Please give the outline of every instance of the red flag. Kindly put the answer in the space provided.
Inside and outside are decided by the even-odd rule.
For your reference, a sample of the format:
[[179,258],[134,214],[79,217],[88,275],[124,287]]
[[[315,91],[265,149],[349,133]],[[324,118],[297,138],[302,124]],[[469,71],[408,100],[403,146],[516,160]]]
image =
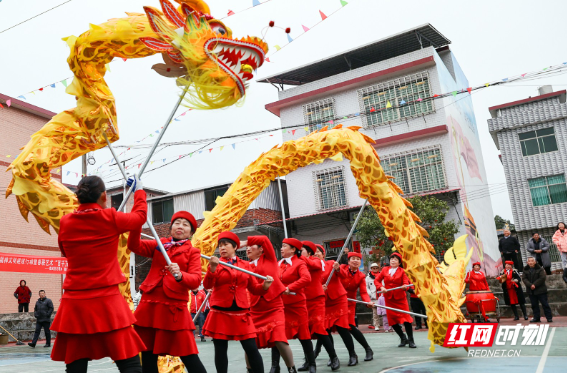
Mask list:
[[14,272],[37,273],[66,274],[68,263],[66,258],[54,256],[53,257],[45,256],[39,256],[5,253],[0,253],[0,272]]
[[468,89],[467,87],[467,91],[469,92],[470,95],[472,91],[472,88],[470,87]]
[[210,148],[209,151],[211,153],[213,149],[214,148]]
[[324,20],[328,17],[320,10],[319,11],[322,18],[322,20]]
[[296,130],[294,130],[296,129],[292,130],[292,135],[295,135]]
[[271,62],[267,56],[265,59],[266,62]]
[[229,10],[227,16],[230,16],[236,14],[231,10]]

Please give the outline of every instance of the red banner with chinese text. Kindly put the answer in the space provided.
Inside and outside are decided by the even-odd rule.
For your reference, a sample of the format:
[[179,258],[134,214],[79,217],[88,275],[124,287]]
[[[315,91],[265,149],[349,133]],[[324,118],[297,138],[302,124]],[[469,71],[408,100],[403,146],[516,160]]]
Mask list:
[[36,273],[66,274],[68,266],[67,258],[62,257],[48,257],[14,254],[0,253],[0,272],[13,272]]

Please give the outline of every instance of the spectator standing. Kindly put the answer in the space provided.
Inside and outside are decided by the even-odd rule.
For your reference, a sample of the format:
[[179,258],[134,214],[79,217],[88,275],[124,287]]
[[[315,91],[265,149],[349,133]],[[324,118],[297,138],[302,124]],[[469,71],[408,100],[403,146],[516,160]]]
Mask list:
[[499,244],[499,250],[503,257],[504,257],[504,261],[513,261],[514,267],[521,270],[522,268],[518,259],[518,254],[520,250],[520,244],[516,237],[512,236],[509,229],[504,229],[504,237],[500,239]]
[[[205,301],[206,295],[204,291],[196,289],[191,291],[190,295],[191,297],[191,318],[193,319],[204,301]],[[204,314],[204,306],[203,309],[199,314],[199,315],[195,321],[194,320],[195,324],[199,326],[199,337],[201,338],[201,342],[207,342],[203,334],[202,335],[202,330],[204,323],[205,319]],[[193,331],[193,335],[196,333]]]
[[[390,328],[386,312],[386,309],[378,307],[376,309],[380,319],[380,323],[383,327],[383,328],[386,333],[390,332]],[[385,306],[385,300],[384,295],[382,292],[378,298],[377,304],[381,306]]]
[[563,272],[563,279],[567,284],[567,236],[565,223],[561,222],[557,224],[557,229],[552,239],[553,243],[555,243],[561,255],[562,264]]
[[516,270],[514,270],[512,261],[505,261],[505,271],[497,278],[502,284],[503,293],[506,305],[510,306],[515,316],[514,320],[519,320],[518,312],[516,305],[520,305],[525,320],[528,320],[525,304],[525,297],[520,283],[522,279]]
[[[426,313],[425,307],[423,303],[419,297],[415,293],[414,289],[409,289],[408,291],[410,294],[410,303],[412,311],[419,314],[425,315]],[[415,330],[420,330],[422,327],[422,318],[417,316],[414,318],[416,326],[415,325]],[[423,319],[424,321],[424,326],[426,329],[428,328],[427,319]]]
[[36,324],[35,333],[32,342],[27,344],[34,349],[38,340],[42,327],[45,333],[46,339],[46,343],[44,347],[51,347],[51,336],[50,332],[51,318],[54,308],[52,301],[46,297],[46,294],[44,290],[40,290],[39,293],[40,298],[37,301],[34,308],[34,315],[36,319]]
[[[338,264],[343,264],[348,265],[348,255],[350,251],[348,247],[346,247],[342,256],[338,262],[340,263]],[[340,251],[339,254],[340,256]]]
[[548,322],[552,322],[552,314],[551,309],[548,303],[546,281],[546,274],[544,270],[536,261],[534,257],[529,257],[527,261],[528,265],[524,269],[522,279],[526,287],[532,305],[533,317],[529,322],[540,322],[540,313],[539,304],[541,301],[541,304]]
[[14,293],[14,297],[18,300],[18,312],[29,312],[29,305],[31,298],[32,293],[25,280],[21,280],[19,286]]
[[[376,263],[372,263],[370,266],[370,270],[366,278],[367,291],[370,297],[371,301],[375,302],[377,299],[377,290],[374,281],[376,276],[380,271],[380,266]],[[373,324],[368,326],[370,329],[374,328],[375,330],[379,330],[380,322],[379,324],[379,319],[376,306],[372,308],[373,314]]]
[[534,232],[531,239],[527,242],[527,250],[536,260],[539,265],[544,268],[547,275],[551,275],[551,261],[549,253],[549,243],[542,237],[536,232]]

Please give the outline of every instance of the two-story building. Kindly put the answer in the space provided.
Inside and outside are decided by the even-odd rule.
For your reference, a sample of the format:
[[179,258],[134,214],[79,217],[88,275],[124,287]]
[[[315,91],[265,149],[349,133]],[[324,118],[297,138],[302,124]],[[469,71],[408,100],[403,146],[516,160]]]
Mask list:
[[488,108],[492,118],[488,120],[489,130],[497,147],[501,153],[514,221],[524,263],[526,262],[526,245],[534,232],[539,232],[551,245],[550,252],[553,270],[561,268],[561,260],[557,248],[552,242],[551,238],[555,232],[557,223],[567,221],[567,187],[565,175],[567,171],[567,117],[566,90],[553,92],[551,85],[539,87],[539,95],[516,101],[498,105]]
[[[384,169],[409,197],[418,194],[433,194],[448,201],[450,210],[447,218],[457,221],[460,226],[459,235],[469,233],[467,246],[474,249],[473,259],[482,261],[489,275],[495,274],[500,258],[498,251],[494,221],[476,123],[466,78],[449,46],[451,42],[430,24],[426,24],[313,63],[261,79],[260,82],[269,83],[278,88],[278,101],[266,105],[266,109],[280,117],[285,141],[296,139],[324,126],[332,127],[340,123],[346,126],[362,126],[361,132],[373,139]],[[340,162],[327,160],[320,164],[313,164],[290,173],[286,178],[289,201],[288,229],[293,237],[324,243],[331,254],[339,250],[350,229],[354,217],[363,203],[347,160]],[[435,96],[449,92],[455,93],[446,97]]]

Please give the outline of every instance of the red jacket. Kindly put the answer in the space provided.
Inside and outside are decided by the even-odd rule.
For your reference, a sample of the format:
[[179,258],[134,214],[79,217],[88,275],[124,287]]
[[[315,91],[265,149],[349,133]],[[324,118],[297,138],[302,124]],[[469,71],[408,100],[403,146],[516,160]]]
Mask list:
[[30,303],[30,301],[32,293],[29,287],[27,286],[19,286],[14,293],[14,296],[17,296],[18,302],[19,304],[24,303]]
[[479,271],[478,273],[473,270],[468,272],[465,278],[465,283],[469,284],[469,291],[479,291],[490,290],[484,273]]
[[[307,267],[304,261],[295,255],[291,257],[292,263],[291,267],[284,259],[280,260],[279,276],[284,286],[288,288],[290,292],[296,293],[296,295],[282,295],[282,297],[284,304],[291,304],[306,300],[305,289],[309,284],[311,280],[311,276]],[[286,265],[284,269],[282,266],[285,261]]]
[[[250,275],[227,267],[219,263],[214,273],[210,271],[210,265],[203,280],[203,288],[213,290],[209,303],[211,307],[215,307],[228,308],[232,306],[234,300],[236,300],[236,304],[239,308],[246,309],[250,308],[249,302],[246,290],[247,288],[253,295],[263,295],[267,292],[262,289],[263,285],[254,277]],[[250,265],[238,257],[235,266],[248,270],[250,270]]]
[[[332,300],[335,300],[342,296],[348,295],[343,286],[337,273],[335,273],[331,279],[326,292],[326,297]],[[335,261],[330,260],[325,262],[325,270],[321,277],[321,281],[324,286],[333,268]]]
[[[191,291],[190,293],[191,297],[190,313],[195,314],[196,314],[197,311],[201,306],[206,297],[204,290],[199,290],[196,295]],[[206,310],[205,309],[204,307],[202,311]]]
[[254,236],[256,240],[261,240],[262,242],[258,244],[263,247],[263,255],[255,262],[249,262],[250,268],[253,272],[257,273],[263,276],[272,276],[274,280],[272,284],[266,293],[260,296],[252,294],[250,294],[250,298],[251,306],[254,306],[260,299],[261,296],[268,302],[270,302],[282,294],[286,289],[278,275],[278,263],[274,249],[267,236]]
[[347,292],[347,297],[353,299],[357,299],[357,290],[360,289],[360,295],[362,300],[366,302],[370,302],[371,300],[367,292],[366,281],[366,276],[362,272],[358,270],[353,274],[349,270],[349,266],[345,264],[341,264],[339,273],[334,274],[339,277],[344,288]]
[[[149,293],[159,286],[163,287],[164,293],[168,298],[180,300],[187,302],[189,299],[189,291],[197,288],[201,285],[202,272],[200,258],[200,251],[192,246],[191,241],[187,240],[182,246],[172,246],[167,252],[171,261],[178,264],[182,273],[182,279],[178,282],[169,271],[164,268],[168,264],[159,250],[157,250],[157,242],[154,240],[140,240],[141,227],[130,233],[128,240],[128,248],[133,252],[139,255],[153,259],[150,270],[146,278],[140,286],[140,289],[145,293]],[[161,238],[162,243],[166,243],[171,242],[171,238]]]
[[305,293],[306,299],[310,300],[325,295],[322,285],[321,280],[323,269],[322,261],[318,258],[314,257],[308,257],[302,256],[301,258],[306,264],[311,276],[311,281],[305,289]]
[[147,214],[146,193],[142,190],[134,192],[134,205],[130,213],[117,212],[114,208],[103,209],[96,203],[81,204],[76,212],[62,216],[60,223],[60,229],[58,239],[59,247],[63,255],[68,261],[68,268],[63,286],[64,290],[82,290],[102,288],[125,282],[127,279],[121,270],[117,256],[117,251],[120,234],[140,228],[146,222]]
[[[384,288],[389,289],[410,284],[409,280],[403,268],[399,267],[397,269],[393,276],[389,275],[390,266],[382,268],[382,270],[375,279],[375,284],[378,292],[380,291],[382,286],[382,280],[384,280]],[[385,299],[405,299],[407,302],[406,291],[407,290],[401,289],[395,290],[384,293]]]

